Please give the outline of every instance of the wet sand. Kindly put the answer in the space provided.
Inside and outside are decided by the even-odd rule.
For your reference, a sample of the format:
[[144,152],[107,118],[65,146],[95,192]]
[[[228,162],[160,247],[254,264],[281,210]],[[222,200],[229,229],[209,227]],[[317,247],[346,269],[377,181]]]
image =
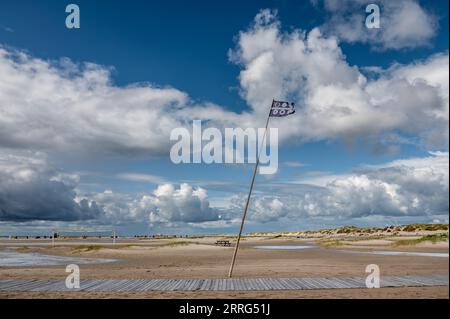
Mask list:
[[[80,247],[80,242],[58,242],[56,247],[52,248],[50,243],[36,241],[25,243],[13,241],[20,251],[25,253],[34,252],[45,254],[72,257],[117,259],[117,262],[100,264],[80,264],[81,279],[148,279],[171,278],[189,279],[194,278],[222,278],[226,277],[234,247],[218,247],[213,244],[219,237],[205,237],[207,238],[170,240],[161,239],[145,240],[119,240],[115,247],[107,243],[100,243],[97,249],[92,246]],[[299,245],[312,244],[311,240],[292,238],[271,239],[254,237],[243,240],[238,256],[234,273],[235,277],[315,277],[366,276],[365,269],[368,264],[377,264],[380,268],[381,276],[449,274],[449,258],[423,256],[395,255],[378,255],[367,253],[350,253],[343,251],[342,247],[325,247],[318,245],[312,248],[302,249],[256,249],[255,245]],[[195,292],[93,293],[84,292],[64,293],[28,293],[0,292],[0,297],[5,298],[25,297],[66,298],[210,298],[218,297],[227,298],[239,297],[244,298],[449,298],[448,287],[412,287],[406,288],[360,289],[338,289],[307,291],[220,292]],[[64,265],[44,266],[0,267],[0,279],[65,279],[67,275]],[[379,244],[371,246],[370,241],[363,246],[345,246],[345,250],[368,252],[372,250],[436,253],[448,253],[448,242],[428,245],[395,247]],[[0,250],[11,246],[11,241],[3,240],[0,244]]]

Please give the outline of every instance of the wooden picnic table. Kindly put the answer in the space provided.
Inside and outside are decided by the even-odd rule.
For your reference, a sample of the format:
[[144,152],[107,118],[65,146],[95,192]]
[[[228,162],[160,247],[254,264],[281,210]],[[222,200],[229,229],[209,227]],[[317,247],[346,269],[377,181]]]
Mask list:
[[226,246],[231,246],[231,245],[230,241],[226,240],[217,240],[215,243],[215,245]]

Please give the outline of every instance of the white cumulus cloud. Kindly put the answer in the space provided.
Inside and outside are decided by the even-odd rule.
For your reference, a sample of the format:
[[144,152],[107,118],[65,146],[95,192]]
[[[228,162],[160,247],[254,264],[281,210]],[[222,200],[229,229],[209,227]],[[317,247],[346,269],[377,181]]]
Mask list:
[[354,139],[366,139],[380,141],[382,136],[394,133],[407,136],[418,136],[421,144],[432,149],[445,149],[448,145],[448,94],[449,60],[448,52],[434,55],[423,61],[417,61],[408,65],[395,65],[385,70],[381,70],[377,78],[367,78],[359,68],[347,62],[336,37],[326,36],[317,28],[307,32],[298,30],[287,33],[280,32],[280,23],[274,11],[263,10],[256,17],[253,25],[247,30],[240,33],[234,50],[230,52],[230,59],[243,67],[239,77],[242,97],[248,102],[257,118],[263,119],[267,111],[267,101],[277,98],[292,100],[298,105],[296,114],[281,121],[272,120],[271,125],[280,127],[280,135],[283,140],[294,137],[299,140]]
[[[337,220],[367,217],[419,217],[431,220],[444,216],[448,216],[449,204],[448,194],[449,190],[449,156],[447,152],[436,152],[425,158],[414,158],[399,160],[376,166],[367,166],[348,174],[324,176],[298,181],[302,184],[316,185],[316,187],[299,192],[293,183],[291,191],[287,188],[275,196],[271,195],[256,195],[252,203],[250,216],[251,220],[264,222],[278,220],[284,218],[293,221],[306,217],[310,219],[319,218],[333,218]],[[242,207],[243,203],[242,198],[236,201]]]
[[[342,41],[353,43],[357,42],[366,43],[379,50],[394,49],[394,50],[406,48],[410,49],[429,45],[431,39],[435,36],[438,25],[437,17],[428,11],[420,5],[419,1],[413,0],[382,0],[374,2],[363,0],[325,0],[319,2],[328,13],[329,17],[326,23],[320,28],[327,34],[335,35]],[[366,6],[372,3],[378,5],[380,9],[380,28],[367,28],[365,24],[366,18],[370,13],[366,13]],[[317,6],[319,1],[315,1]]]

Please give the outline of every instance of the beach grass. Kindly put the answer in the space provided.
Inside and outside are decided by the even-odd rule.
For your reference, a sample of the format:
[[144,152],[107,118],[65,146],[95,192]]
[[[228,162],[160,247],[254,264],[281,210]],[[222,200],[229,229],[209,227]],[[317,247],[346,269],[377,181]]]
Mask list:
[[186,246],[192,244],[197,244],[196,242],[186,241],[173,241],[171,242],[165,243],[157,246],[157,248],[162,248],[166,247],[170,248],[182,246]]
[[430,242],[434,244],[438,243],[439,242],[443,242],[448,241],[448,233],[441,233],[439,234],[427,235],[416,239],[402,240],[397,241],[392,244],[395,246],[416,245],[425,242]]
[[73,248],[73,251],[80,252],[98,251],[99,250],[103,248],[106,248],[106,246],[100,245],[80,245]]
[[335,247],[344,245],[344,243],[340,240],[321,240],[317,242],[322,246],[327,248],[328,247]]
[[288,237],[299,236],[303,238],[335,236],[369,236],[373,237],[394,236],[408,235],[405,233],[415,233],[427,231],[430,232],[448,232],[449,228],[449,224],[410,224],[408,225],[394,225],[382,227],[357,227],[350,225],[331,229],[331,228],[315,230],[296,231],[288,232],[257,232],[248,234],[251,236],[290,236]]
[[106,245],[98,245],[92,244],[94,245],[80,245],[73,248],[74,251],[86,252],[93,251],[98,251],[102,249],[123,249],[133,247],[137,245],[133,244],[126,244]]

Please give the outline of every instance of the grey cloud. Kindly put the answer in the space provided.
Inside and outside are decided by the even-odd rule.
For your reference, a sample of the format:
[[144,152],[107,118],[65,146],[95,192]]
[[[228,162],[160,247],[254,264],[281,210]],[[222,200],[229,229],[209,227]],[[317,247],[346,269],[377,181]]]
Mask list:
[[76,181],[73,176],[63,174],[49,165],[45,157],[41,154],[36,154],[19,155],[15,154],[3,155],[0,154],[0,220],[11,221],[45,220],[60,221],[69,221],[93,219],[98,217],[102,212],[95,203],[90,203],[85,200],[77,202],[75,189]]
[[100,224],[122,224],[140,222],[148,224],[199,223],[219,220],[219,210],[210,207],[206,190],[200,187],[195,188],[185,183],[181,184],[178,188],[171,184],[161,184],[150,194],[129,194],[113,192],[109,190],[100,193],[80,194],[77,188],[79,181],[78,175],[65,173],[52,167],[43,153],[23,152],[5,155],[0,155],[0,221],[26,222],[31,221],[67,221],[94,220]]

